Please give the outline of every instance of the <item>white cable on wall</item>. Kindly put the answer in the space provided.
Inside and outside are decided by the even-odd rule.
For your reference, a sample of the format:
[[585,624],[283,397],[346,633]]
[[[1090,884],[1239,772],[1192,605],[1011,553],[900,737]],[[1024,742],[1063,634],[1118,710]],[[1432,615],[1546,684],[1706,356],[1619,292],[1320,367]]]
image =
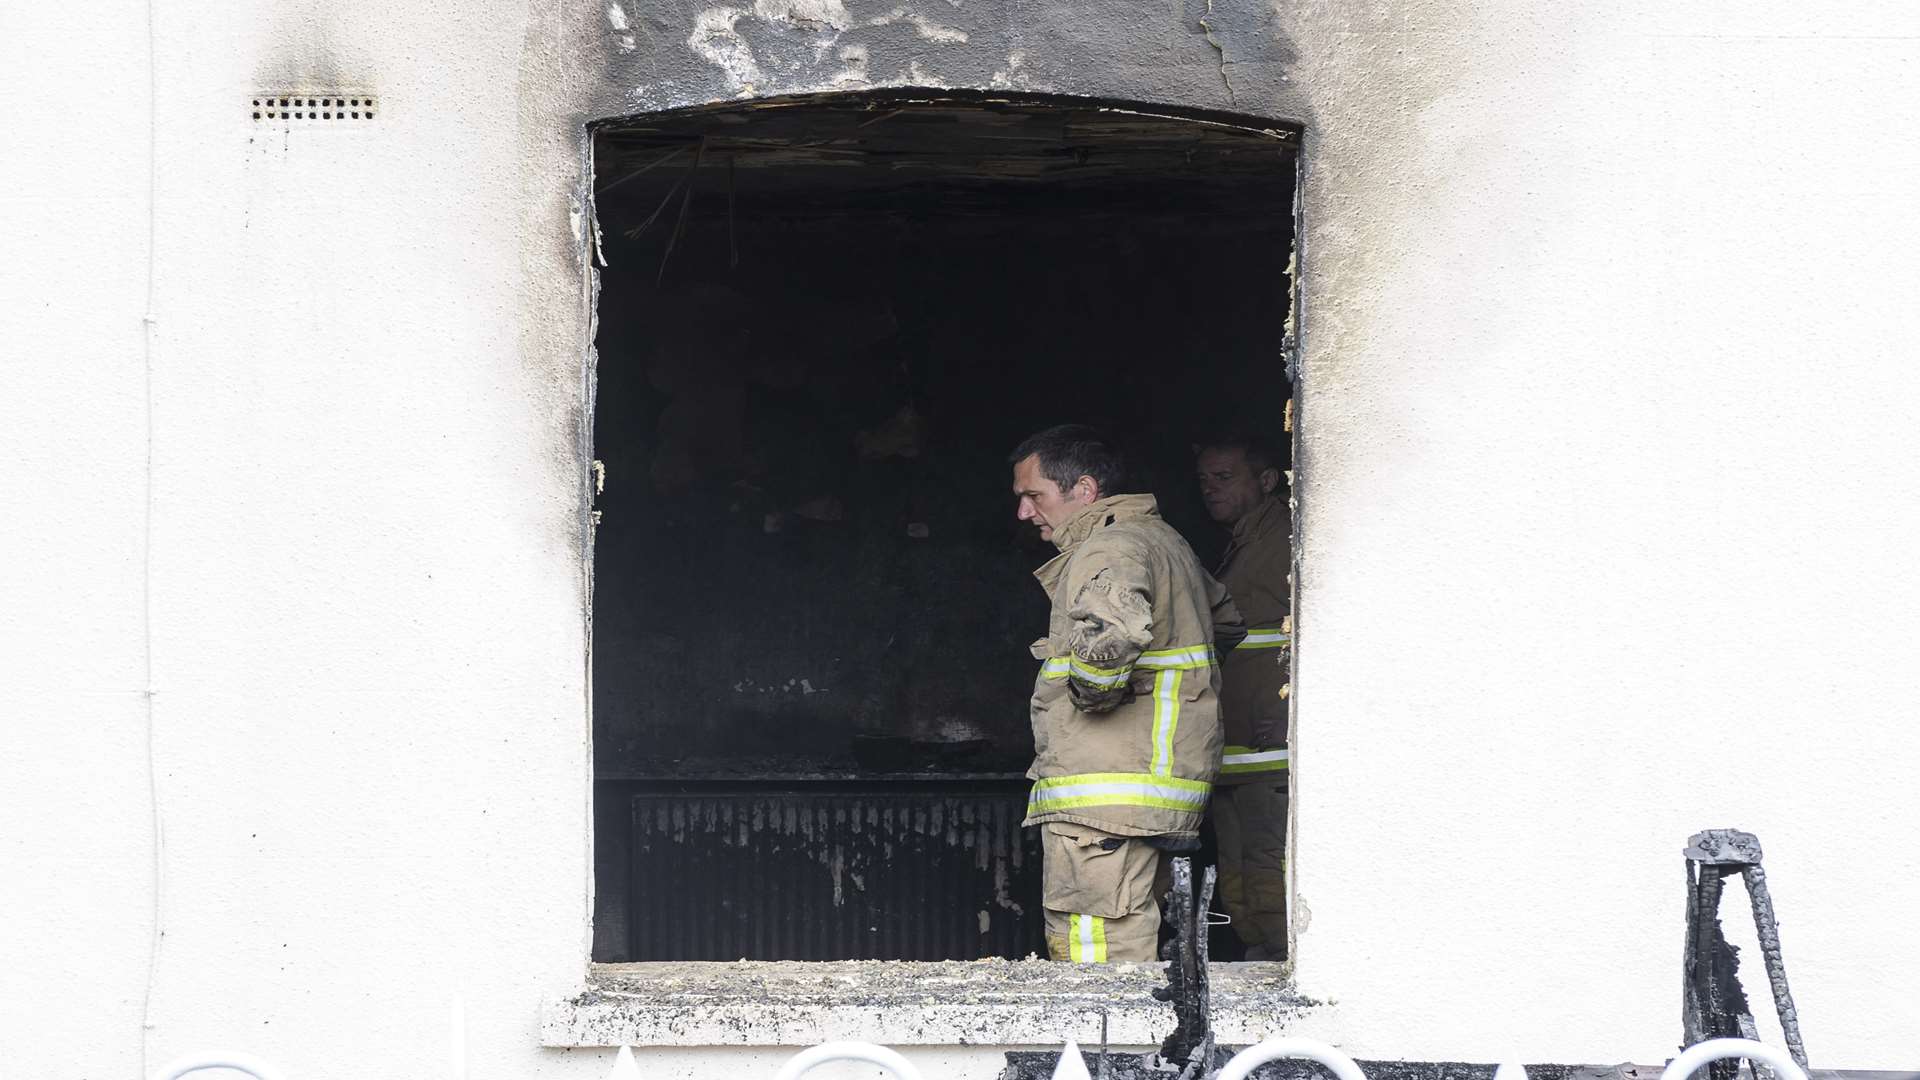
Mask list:
[[146,25],[149,67],[148,239],[145,310],[142,318],[145,425],[145,490],[142,541],[142,573],[144,686],[143,690],[146,760],[152,834],[152,896],[149,959],[142,1002],[139,1040],[141,1077],[149,1073],[149,1034],[154,1026],[153,1012],[154,994],[165,932],[165,835],[160,782],[156,759],[153,647],[154,415],[153,354],[157,321],[155,309],[156,281],[158,154],[157,127],[157,55],[154,0],[148,0]]

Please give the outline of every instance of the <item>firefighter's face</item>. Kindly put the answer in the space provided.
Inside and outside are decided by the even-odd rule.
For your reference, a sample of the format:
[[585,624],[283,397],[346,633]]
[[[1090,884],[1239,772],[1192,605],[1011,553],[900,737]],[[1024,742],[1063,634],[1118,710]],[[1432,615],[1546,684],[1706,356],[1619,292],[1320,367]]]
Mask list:
[[1038,455],[1030,455],[1014,465],[1013,490],[1018,501],[1017,518],[1037,525],[1042,539],[1051,540],[1056,526],[1065,522],[1077,509],[1098,500],[1097,486],[1091,477],[1083,476],[1070,488],[1063,492],[1055,482],[1042,474]]
[[1275,490],[1279,480],[1279,472],[1271,468],[1256,471],[1247,460],[1243,450],[1211,448],[1201,453],[1197,461],[1197,473],[1201,494],[1210,515],[1216,522],[1231,526],[1255,508],[1265,496]]

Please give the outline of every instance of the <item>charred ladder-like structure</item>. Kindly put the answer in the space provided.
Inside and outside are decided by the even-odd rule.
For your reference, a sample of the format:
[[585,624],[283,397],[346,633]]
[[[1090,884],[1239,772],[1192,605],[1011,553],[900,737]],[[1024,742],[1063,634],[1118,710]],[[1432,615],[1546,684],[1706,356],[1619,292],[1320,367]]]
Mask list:
[[[1730,829],[1715,829],[1693,835],[1685,849],[1688,895],[1686,945],[1683,963],[1683,1045],[1690,1046],[1712,1037],[1758,1038],[1755,1022],[1737,975],[1737,950],[1724,939],[1718,914],[1724,879],[1738,873],[1744,880],[1753,911],[1759,943],[1786,1044],[1791,1057],[1804,1069],[1808,1067],[1796,1012],[1787,981],[1777,923],[1761,862],[1761,846],[1756,835]],[[1713,1080],[1734,1080],[1739,1063],[1724,1061],[1709,1066]]]

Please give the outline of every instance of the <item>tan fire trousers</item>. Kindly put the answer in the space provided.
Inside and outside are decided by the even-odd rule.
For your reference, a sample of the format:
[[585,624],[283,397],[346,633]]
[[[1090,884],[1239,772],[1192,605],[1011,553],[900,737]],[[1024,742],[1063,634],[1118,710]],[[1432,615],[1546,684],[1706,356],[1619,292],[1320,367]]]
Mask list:
[[1273,777],[1216,788],[1210,804],[1218,850],[1219,893],[1236,933],[1248,949],[1248,960],[1284,960],[1287,947],[1285,857],[1288,798],[1287,775],[1283,772]]
[[1075,823],[1047,822],[1040,825],[1043,862],[1042,902],[1045,909],[1045,933],[1051,960],[1085,962],[1156,961],[1161,916],[1158,897],[1165,875],[1163,852],[1137,837],[1124,837]]

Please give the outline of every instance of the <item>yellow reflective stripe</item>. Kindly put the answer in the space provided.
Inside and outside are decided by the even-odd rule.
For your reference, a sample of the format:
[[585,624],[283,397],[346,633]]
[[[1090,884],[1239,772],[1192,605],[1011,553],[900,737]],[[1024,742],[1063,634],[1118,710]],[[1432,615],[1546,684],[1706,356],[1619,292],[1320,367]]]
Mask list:
[[1179,778],[1127,773],[1081,774],[1036,780],[1030,795],[1028,810],[1029,815],[1099,806],[1136,806],[1198,813],[1205,808],[1211,787],[1209,783]]
[[1126,668],[1108,669],[1096,667],[1087,663],[1074,656],[1069,661],[1070,673],[1071,677],[1081,682],[1104,688],[1115,686],[1126,682],[1131,670]]
[[1204,799],[1200,806],[1186,799],[1140,794],[1118,794],[1118,795],[1051,796],[1045,800],[1030,800],[1028,811],[1030,815],[1051,812],[1100,807],[1131,806],[1187,812],[1198,812],[1204,809]]
[[1191,669],[1204,667],[1216,662],[1215,650],[1211,644],[1167,649],[1151,650],[1142,653],[1135,663],[1136,667],[1150,670]]
[[1212,786],[1206,782],[1175,777],[1156,777],[1143,773],[1110,772],[1112,773],[1068,774],[1038,779],[1033,783],[1034,790],[1041,791],[1089,785],[1137,783],[1165,789],[1172,792],[1189,792],[1204,796]]
[[1179,691],[1182,678],[1181,670],[1163,670],[1156,676],[1154,691],[1154,753],[1151,772],[1158,777],[1170,776],[1172,772],[1173,742],[1179,714]]
[[1289,751],[1284,748],[1261,749],[1230,745],[1226,747],[1223,755],[1222,774],[1231,774],[1286,770],[1289,766]]
[[1234,648],[1239,649],[1277,648],[1290,644],[1292,635],[1284,629],[1274,628],[1255,628],[1249,630],[1245,639]]
[[1080,660],[1076,657],[1052,657],[1044,660],[1041,672],[1043,679],[1057,679],[1070,676],[1081,682],[1105,688],[1121,684],[1129,677],[1130,669],[1122,668],[1110,669],[1097,667]]
[[1100,668],[1073,657],[1062,656],[1046,658],[1040,671],[1044,678],[1057,679],[1071,675],[1083,681],[1100,685],[1116,685],[1135,669],[1162,671],[1199,669],[1217,663],[1217,655],[1211,644],[1143,652],[1131,668]]
[[1223,755],[1229,760],[1250,755],[1259,755],[1278,754],[1280,760],[1286,760],[1288,753],[1287,749],[1283,747],[1255,747],[1241,746],[1229,744],[1223,748]]
[[1103,963],[1108,961],[1107,938],[1103,918],[1084,914],[1069,913],[1069,959],[1073,962],[1086,962]]

